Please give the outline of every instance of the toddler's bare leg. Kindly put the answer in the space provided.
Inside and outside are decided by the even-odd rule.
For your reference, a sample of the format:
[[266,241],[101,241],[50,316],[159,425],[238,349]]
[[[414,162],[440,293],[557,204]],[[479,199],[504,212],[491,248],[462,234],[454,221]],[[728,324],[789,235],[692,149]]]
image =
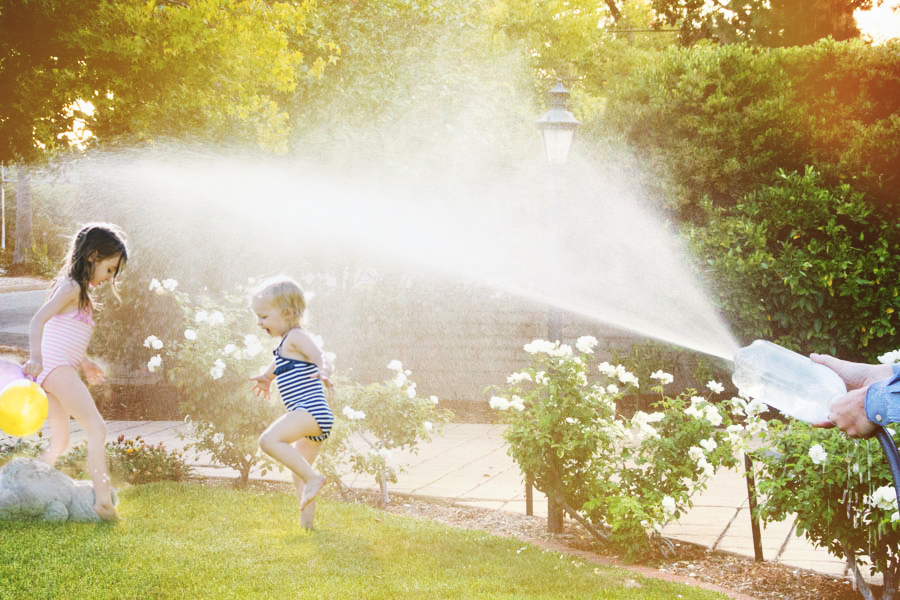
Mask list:
[[307,410],[296,410],[285,414],[268,427],[259,440],[259,446],[263,451],[283,464],[302,480],[305,484],[300,509],[304,509],[312,500],[325,483],[325,478],[313,470],[309,462],[292,444],[306,437],[321,435],[321,430],[314,418]]
[[[307,461],[312,466],[321,446],[322,442],[316,442],[306,438],[296,441],[294,447]],[[312,501],[307,504],[305,508],[301,506],[301,525],[305,528],[312,529],[314,523],[316,502],[314,497]],[[296,492],[299,503],[303,503],[303,494],[306,483],[293,473],[291,473]]]

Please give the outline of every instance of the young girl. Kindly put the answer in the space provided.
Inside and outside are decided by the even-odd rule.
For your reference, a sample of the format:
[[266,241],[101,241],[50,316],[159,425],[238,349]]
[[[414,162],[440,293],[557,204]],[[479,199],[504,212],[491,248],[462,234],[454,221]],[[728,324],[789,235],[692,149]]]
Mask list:
[[33,378],[47,393],[49,409],[50,444],[39,459],[53,466],[68,446],[70,417],[74,417],[87,435],[87,459],[95,497],[94,509],[101,520],[117,520],[118,515],[112,501],[106,454],[106,426],[89,392],[75,370],[80,367],[91,386],[103,383],[105,376],[101,368],[85,356],[93,328],[91,289],[111,280],[116,297],[115,281],[127,262],[127,250],[123,234],[113,225],[93,222],[79,230],[71,245],[66,262],[54,281],[46,303],[37,311],[30,323],[30,358],[23,367],[25,375]]
[[260,437],[259,446],[264,452],[283,464],[291,471],[300,504],[302,526],[311,528],[314,516],[314,498],[325,483],[326,478],[314,471],[311,467],[324,440],[329,436],[334,420],[333,415],[325,396],[323,383],[330,388],[331,363],[316,343],[300,326],[307,304],[302,289],[295,281],[286,277],[276,277],[266,281],[252,292],[250,302],[258,323],[271,337],[281,337],[281,342],[274,352],[275,358],[265,373],[253,378],[256,394],[268,397],[271,381],[275,378],[281,396],[288,412],[269,426]]

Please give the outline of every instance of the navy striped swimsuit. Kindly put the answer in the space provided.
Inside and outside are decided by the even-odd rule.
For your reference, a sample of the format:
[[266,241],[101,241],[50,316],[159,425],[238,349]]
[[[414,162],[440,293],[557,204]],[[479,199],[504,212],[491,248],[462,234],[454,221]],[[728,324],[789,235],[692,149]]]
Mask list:
[[333,426],[334,420],[333,414],[325,396],[322,381],[316,377],[319,369],[314,363],[282,357],[278,351],[286,338],[285,336],[278,348],[274,351],[276,368],[274,372],[281,397],[288,411],[306,410],[313,416],[322,431],[320,436],[306,436],[311,440],[321,442],[327,439]]

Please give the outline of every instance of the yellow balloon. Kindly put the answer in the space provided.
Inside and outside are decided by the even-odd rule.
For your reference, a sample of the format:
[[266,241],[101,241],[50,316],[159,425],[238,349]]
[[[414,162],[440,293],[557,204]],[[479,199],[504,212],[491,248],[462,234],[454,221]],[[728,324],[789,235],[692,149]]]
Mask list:
[[24,437],[31,435],[39,430],[46,419],[48,412],[48,402],[47,397],[42,388],[36,383],[27,379],[20,379],[9,384],[0,391],[0,429],[11,436]]

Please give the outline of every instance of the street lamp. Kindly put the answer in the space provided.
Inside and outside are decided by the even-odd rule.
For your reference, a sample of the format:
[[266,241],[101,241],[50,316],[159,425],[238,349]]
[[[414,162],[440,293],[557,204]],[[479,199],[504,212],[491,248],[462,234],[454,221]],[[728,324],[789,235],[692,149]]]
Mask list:
[[554,165],[562,165],[566,163],[568,155],[575,133],[580,123],[566,107],[569,93],[559,80],[556,85],[548,93],[550,97],[550,108],[536,123],[540,130],[545,154],[549,164]]
[[[549,209],[548,221],[550,225],[551,245],[550,251],[556,261],[560,239],[559,226],[561,219],[561,206],[558,187],[559,167],[565,165],[575,133],[580,123],[566,107],[569,93],[560,81],[549,91],[550,101],[550,108],[536,123],[540,131],[546,158],[551,167]],[[564,520],[563,507],[548,493],[548,532],[560,534],[563,530]],[[562,337],[563,313],[552,303],[548,310],[548,336],[550,342],[560,341]],[[531,477],[526,476],[526,514],[530,516],[533,512],[533,483]]]

